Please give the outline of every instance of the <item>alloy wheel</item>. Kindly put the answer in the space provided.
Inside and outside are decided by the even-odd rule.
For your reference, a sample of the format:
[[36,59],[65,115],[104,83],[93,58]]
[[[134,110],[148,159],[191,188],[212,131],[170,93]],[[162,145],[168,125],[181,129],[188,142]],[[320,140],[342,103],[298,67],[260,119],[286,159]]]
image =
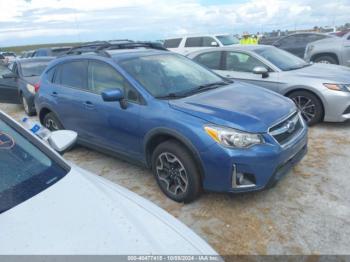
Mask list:
[[332,64],[327,60],[321,60],[316,63],[330,64]]
[[186,170],[184,166],[180,160],[173,154],[168,152],[164,152],[158,156],[156,164],[156,172],[160,183],[163,188],[168,192],[173,195],[178,195],[182,194],[186,192],[188,187],[188,178]]
[[309,122],[315,117],[316,113],[316,106],[312,100],[310,98],[302,96],[295,96],[297,97],[293,97],[293,100],[299,109],[304,119],[308,122]]
[[53,120],[53,119],[49,118],[45,121],[45,127],[50,130],[53,131],[59,130],[57,123]]

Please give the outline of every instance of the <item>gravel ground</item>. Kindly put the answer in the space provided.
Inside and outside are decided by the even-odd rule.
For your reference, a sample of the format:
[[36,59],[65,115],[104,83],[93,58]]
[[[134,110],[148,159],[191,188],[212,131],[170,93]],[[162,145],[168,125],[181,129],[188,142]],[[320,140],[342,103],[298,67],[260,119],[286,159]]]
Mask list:
[[[241,254],[350,254],[350,186],[349,182],[350,170],[350,123],[324,123],[311,128],[309,134],[309,152],[305,159],[272,189],[263,192],[241,195],[234,195],[206,193],[197,201],[187,205],[175,203],[164,196],[158,187],[150,171],[83,147],[77,147],[65,154],[65,158],[84,168],[123,186],[150,200],[166,210],[179,219],[212,245],[221,255]],[[18,119],[24,114],[19,106],[0,104],[0,110],[4,111]]]

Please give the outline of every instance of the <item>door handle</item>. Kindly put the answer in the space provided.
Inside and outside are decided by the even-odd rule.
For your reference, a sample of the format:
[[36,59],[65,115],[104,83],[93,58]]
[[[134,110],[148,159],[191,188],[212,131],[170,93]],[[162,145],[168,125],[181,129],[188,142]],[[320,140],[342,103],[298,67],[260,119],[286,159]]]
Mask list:
[[55,92],[52,92],[51,96],[56,97],[58,96],[58,93],[54,91]]
[[95,107],[95,106],[91,101],[88,101],[84,102],[84,104],[85,108],[90,109],[94,109]]

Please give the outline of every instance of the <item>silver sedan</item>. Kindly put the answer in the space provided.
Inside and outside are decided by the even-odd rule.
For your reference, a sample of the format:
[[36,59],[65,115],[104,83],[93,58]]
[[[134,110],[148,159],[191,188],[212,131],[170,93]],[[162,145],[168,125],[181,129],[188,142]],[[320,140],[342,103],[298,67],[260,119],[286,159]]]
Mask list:
[[212,69],[222,76],[258,85],[277,92],[290,98],[294,101],[299,108],[308,124],[311,125],[321,121],[336,122],[341,122],[350,119],[350,68],[336,65],[322,64],[310,64],[299,58],[287,52],[271,46],[257,45],[247,45],[241,46],[239,45],[234,47],[227,47],[202,50],[188,54],[187,56],[195,61]]

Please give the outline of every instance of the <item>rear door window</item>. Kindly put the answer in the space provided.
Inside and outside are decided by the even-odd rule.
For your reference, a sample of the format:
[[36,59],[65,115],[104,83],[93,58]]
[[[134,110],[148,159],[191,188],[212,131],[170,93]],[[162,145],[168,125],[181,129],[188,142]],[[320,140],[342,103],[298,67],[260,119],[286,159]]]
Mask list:
[[202,37],[190,37],[186,39],[185,47],[201,47],[202,45],[202,41],[203,43]]
[[215,42],[217,43],[214,38],[210,37],[190,37],[186,39],[185,47],[209,47],[213,46],[212,43]]
[[218,51],[216,51],[212,52],[204,53],[196,57],[194,60],[199,63],[211,69],[218,70],[222,69],[221,68],[221,62],[222,52]]
[[174,39],[168,39],[164,41],[164,47],[167,48],[178,48],[181,42],[182,38],[178,38]]
[[[87,61],[83,60],[84,61],[75,61],[66,63],[61,65],[59,71],[60,71],[57,80],[60,84],[66,86],[81,89],[87,89]],[[56,79],[55,77],[55,81],[56,83]]]

